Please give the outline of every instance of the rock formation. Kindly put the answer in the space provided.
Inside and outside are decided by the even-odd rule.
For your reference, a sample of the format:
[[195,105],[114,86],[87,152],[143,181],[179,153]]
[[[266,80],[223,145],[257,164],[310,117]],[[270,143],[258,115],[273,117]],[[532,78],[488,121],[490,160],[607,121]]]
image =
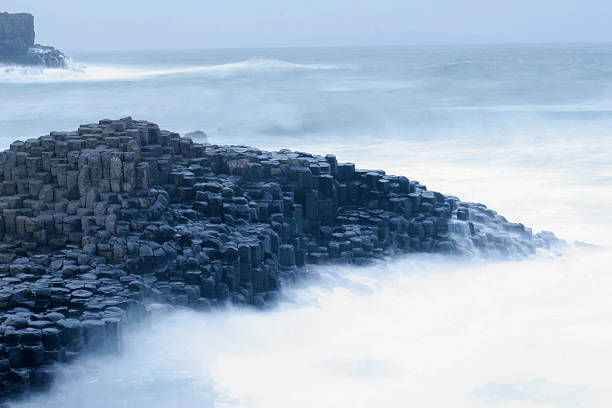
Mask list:
[[40,65],[53,68],[61,68],[66,66],[66,58],[64,54],[52,47],[35,44],[34,19],[31,14],[22,13],[16,14],[0,13],[0,63],[4,63],[26,65]]
[[45,388],[51,381],[54,363],[70,361],[88,350],[117,351],[125,323],[145,319],[150,302],[206,309],[229,302],[262,307],[275,300],[283,282],[296,280],[307,266],[331,262],[361,264],[398,253],[431,252],[451,254],[526,255],[556,239],[550,234],[532,237],[531,230],[507,220],[481,204],[461,202],[458,198],[427,190],[426,186],[405,177],[386,175],[384,171],[358,170],[353,163],[338,163],[334,155],[320,156],[286,150],[268,152],[249,147],[200,144],[158,127],[155,123],[124,118],[80,126],[76,132],[54,132],[42,137],[12,143],[9,150],[0,153],[0,395],[5,397]]

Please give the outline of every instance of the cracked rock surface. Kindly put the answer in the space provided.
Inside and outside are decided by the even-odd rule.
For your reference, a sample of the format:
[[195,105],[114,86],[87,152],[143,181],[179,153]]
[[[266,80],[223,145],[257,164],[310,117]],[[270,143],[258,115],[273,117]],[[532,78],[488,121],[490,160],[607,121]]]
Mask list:
[[283,282],[296,280],[307,266],[333,262],[359,264],[400,253],[431,252],[459,255],[527,255],[557,240],[550,232],[534,235],[521,224],[511,223],[482,204],[461,202],[458,198],[431,191],[423,185],[406,177],[386,175],[382,170],[358,170],[353,163],[338,163],[334,155],[320,156],[286,150],[269,152],[250,147],[203,144],[159,128],[155,123],[127,118],[83,125],[75,132],[52,132],[47,136],[12,143],[0,156],[0,397],[5,398],[47,388],[53,378],[53,363],[69,362],[89,350],[118,351],[125,324],[147,320],[147,305],[153,302],[205,309],[229,303],[262,307],[275,301]]

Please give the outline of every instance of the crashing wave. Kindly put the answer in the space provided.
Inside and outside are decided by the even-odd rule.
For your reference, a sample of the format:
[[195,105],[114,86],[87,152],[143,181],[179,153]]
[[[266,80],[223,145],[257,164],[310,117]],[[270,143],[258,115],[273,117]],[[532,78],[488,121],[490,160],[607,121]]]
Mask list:
[[87,65],[75,63],[69,59],[65,59],[65,69],[37,67],[11,66],[0,67],[0,82],[34,83],[47,82],[138,80],[143,80],[163,76],[193,74],[197,73],[220,77],[243,74],[273,74],[281,72],[304,70],[321,70],[336,69],[335,65],[315,64],[301,64],[272,59],[249,59],[244,61],[221,64],[177,67],[158,69],[150,69],[146,67],[123,66]]

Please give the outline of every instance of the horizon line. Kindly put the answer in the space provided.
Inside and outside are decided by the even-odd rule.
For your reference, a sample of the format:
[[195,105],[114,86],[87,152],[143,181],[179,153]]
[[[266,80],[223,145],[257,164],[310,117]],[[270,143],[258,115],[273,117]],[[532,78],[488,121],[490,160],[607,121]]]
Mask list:
[[375,44],[367,45],[361,44],[341,45],[312,45],[274,46],[248,46],[220,47],[158,48],[138,48],[114,49],[110,48],[98,49],[70,48],[61,48],[65,51],[72,52],[130,52],[153,51],[207,51],[230,50],[252,50],[275,49],[343,48],[392,48],[415,47],[465,46],[497,46],[501,45],[516,46],[558,45],[567,45],[612,44],[612,40],[581,40],[577,41],[539,41],[535,42],[523,41],[474,42],[453,42],[445,43],[441,42],[423,43],[401,44]]

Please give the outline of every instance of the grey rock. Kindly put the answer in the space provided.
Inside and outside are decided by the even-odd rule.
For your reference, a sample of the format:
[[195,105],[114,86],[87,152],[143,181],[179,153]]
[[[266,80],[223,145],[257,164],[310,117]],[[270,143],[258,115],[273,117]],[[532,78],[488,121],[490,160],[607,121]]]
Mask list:
[[[0,332],[4,332],[0,370],[19,371],[41,385],[47,383],[47,373],[38,377],[38,364],[71,361],[88,350],[117,352],[123,325],[147,320],[147,304],[156,302],[205,310],[231,303],[262,308],[277,301],[283,284],[314,276],[304,265],[333,262],[363,265],[375,259],[408,252],[436,252],[445,254],[528,255],[537,247],[556,248],[562,242],[550,233],[532,234],[530,229],[507,220],[482,204],[461,202],[458,198],[428,191],[423,184],[377,170],[360,170],[351,163],[338,163],[334,155],[321,156],[286,150],[268,152],[249,147],[200,144],[199,136],[183,137],[160,129],[156,124],[126,118],[83,125],[75,132],[54,132],[41,138],[14,142],[0,157]],[[0,398],[6,396],[0,386]]]
[[34,31],[34,19],[31,14],[23,13],[14,14],[4,13],[0,13],[0,62],[27,65],[41,65],[54,68],[61,68],[66,66],[67,59],[64,54],[52,47],[39,45],[34,43],[35,34]]

